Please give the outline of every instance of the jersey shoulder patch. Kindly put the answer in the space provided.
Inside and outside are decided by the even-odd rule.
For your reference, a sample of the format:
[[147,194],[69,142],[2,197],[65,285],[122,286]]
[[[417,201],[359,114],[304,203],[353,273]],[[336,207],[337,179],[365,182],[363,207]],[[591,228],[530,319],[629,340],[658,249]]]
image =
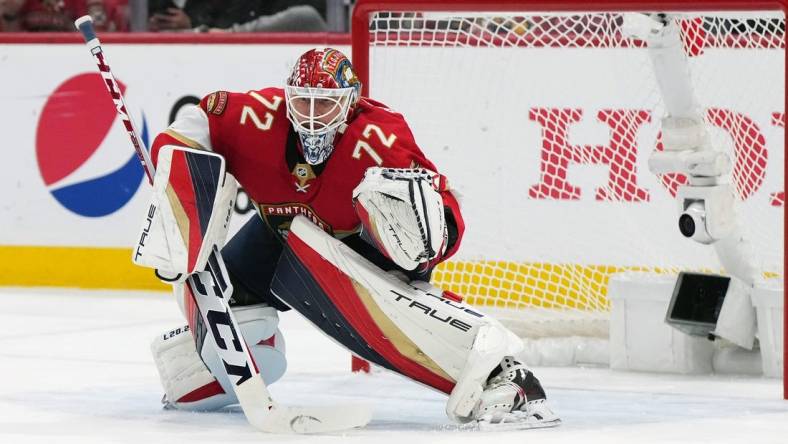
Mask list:
[[206,97],[206,112],[214,115],[221,116],[227,108],[228,100],[228,96],[229,96],[227,91],[217,91],[210,94]]

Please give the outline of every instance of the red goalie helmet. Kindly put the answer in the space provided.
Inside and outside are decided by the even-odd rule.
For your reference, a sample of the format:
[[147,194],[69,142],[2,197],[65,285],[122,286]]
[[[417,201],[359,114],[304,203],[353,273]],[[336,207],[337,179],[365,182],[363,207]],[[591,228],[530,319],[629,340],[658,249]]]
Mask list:
[[301,140],[305,160],[311,164],[319,164],[325,161],[333,150],[333,140],[337,131],[346,121],[360,97],[361,85],[348,58],[339,51],[329,48],[311,49],[300,56],[295,64],[285,87],[288,117]]

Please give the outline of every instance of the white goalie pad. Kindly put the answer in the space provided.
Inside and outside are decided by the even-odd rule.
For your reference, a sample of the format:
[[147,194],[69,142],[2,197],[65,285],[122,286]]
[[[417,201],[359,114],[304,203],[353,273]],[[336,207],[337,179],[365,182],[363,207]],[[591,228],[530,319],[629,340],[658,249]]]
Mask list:
[[399,169],[374,167],[368,169],[361,183],[354,189],[353,198],[356,210],[363,226],[362,236],[403,269],[410,271],[444,253],[447,245],[447,231],[442,198],[435,184],[440,175],[425,169]]
[[[406,283],[383,271],[338,240],[325,233],[303,216],[297,216],[291,225],[287,256],[280,264],[271,289],[277,296],[306,317],[330,336],[364,358],[365,349],[370,348],[382,362],[372,362],[397,371],[420,382],[450,393],[447,409],[448,417],[460,422],[471,421],[473,409],[479,401],[485,383],[491,372],[505,356],[515,356],[523,350],[522,340],[498,322],[475,308],[447,297],[438,288],[422,282]],[[311,292],[296,287],[306,281],[305,272],[320,285],[320,289],[308,284]],[[324,311],[328,303],[341,313],[342,318],[331,318],[332,313]],[[350,337],[332,336],[341,324],[340,332],[353,331]],[[361,338],[361,348],[354,348],[353,338]],[[289,272],[284,266],[292,266]],[[449,384],[441,386],[441,380]]]
[[[189,326],[186,325],[158,335],[151,345],[151,350],[165,393],[168,406],[179,410],[212,411],[238,402],[218,354],[212,347],[204,347],[198,352]],[[278,327],[278,315],[274,308],[260,304],[234,308],[233,313],[236,317],[243,337],[247,342],[255,361],[259,365],[260,375],[268,386],[281,378],[286,368],[286,350],[284,338]]]
[[138,265],[157,269],[168,276],[187,275],[203,269],[213,246],[222,247],[226,237],[237,189],[236,181],[230,174],[226,174],[224,158],[219,154],[176,146],[165,146],[160,151],[150,204],[141,228],[137,244],[133,252],[133,262]]

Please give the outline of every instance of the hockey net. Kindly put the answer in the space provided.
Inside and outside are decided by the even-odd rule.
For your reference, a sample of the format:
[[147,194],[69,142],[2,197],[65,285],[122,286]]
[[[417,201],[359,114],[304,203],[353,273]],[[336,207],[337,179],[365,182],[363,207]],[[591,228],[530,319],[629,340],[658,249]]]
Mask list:
[[[676,225],[679,212],[675,192],[687,178],[677,174],[657,176],[649,172],[646,161],[653,150],[661,150],[660,122],[666,111],[645,42],[629,30],[631,12],[611,11],[617,2],[556,3],[556,10],[528,11],[528,2],[507,1],[479,11],[480,2],[359,2],[354,15],[353,60],[365,83],[366,93],[405,115],[421,148],[450,179],[461,198],[467,231],[459,254],[436,269],[432,283],[465,296],[467,301],[492,311],[522,337],[606,336],[611,303],[606,292],[611,275],[627,271],[668,274],[683,270],[724,271],[713,249],[682,237]],[[738,194],[738,215],[755,253],[752,259],[763,279],[783,279],[785,49],[783,10],[753,12],[747,2],[688,2],[682,11],[661,11],[674,24],[683,46],[693,90],[715,149],[727,152],[735,164],[729,179]],[[660,11],[661,3],[643,1],[638,10]],[[595,6],[606,12],[588,11]]]

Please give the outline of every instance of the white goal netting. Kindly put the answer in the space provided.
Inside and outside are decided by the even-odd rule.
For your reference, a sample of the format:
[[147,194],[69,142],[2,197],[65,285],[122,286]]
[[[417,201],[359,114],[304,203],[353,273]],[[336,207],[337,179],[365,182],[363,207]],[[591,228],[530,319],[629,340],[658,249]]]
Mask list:
[[[435,271],[433,283],[465,296],[471,303],[493,309],[523,336],[606,335],[608,310],[607,284],[612,274],[624,271],[671,273],[681,270],[724,271],[713,249],[682,237],[677,227],[676,188],[687,179],[675,173],[658,177],[648,171],[647,160],[652,150],[661,150],[660,121],[666,111],[644,40],[629,35],[624,13],[476,12],[377,12],[369,21],[369,94],[406,116],[422,149],[448,177],[461,198],[467,229],[460,253]],[[741,227],[754,246],[753,260],[763,278],[782,278],[783,258],[785,50],[784,17],[781,12],[718,12],[666,13],[682,43],[692,88],[715,149],[728,153],[735,164],[728,180],[735,186]]]

